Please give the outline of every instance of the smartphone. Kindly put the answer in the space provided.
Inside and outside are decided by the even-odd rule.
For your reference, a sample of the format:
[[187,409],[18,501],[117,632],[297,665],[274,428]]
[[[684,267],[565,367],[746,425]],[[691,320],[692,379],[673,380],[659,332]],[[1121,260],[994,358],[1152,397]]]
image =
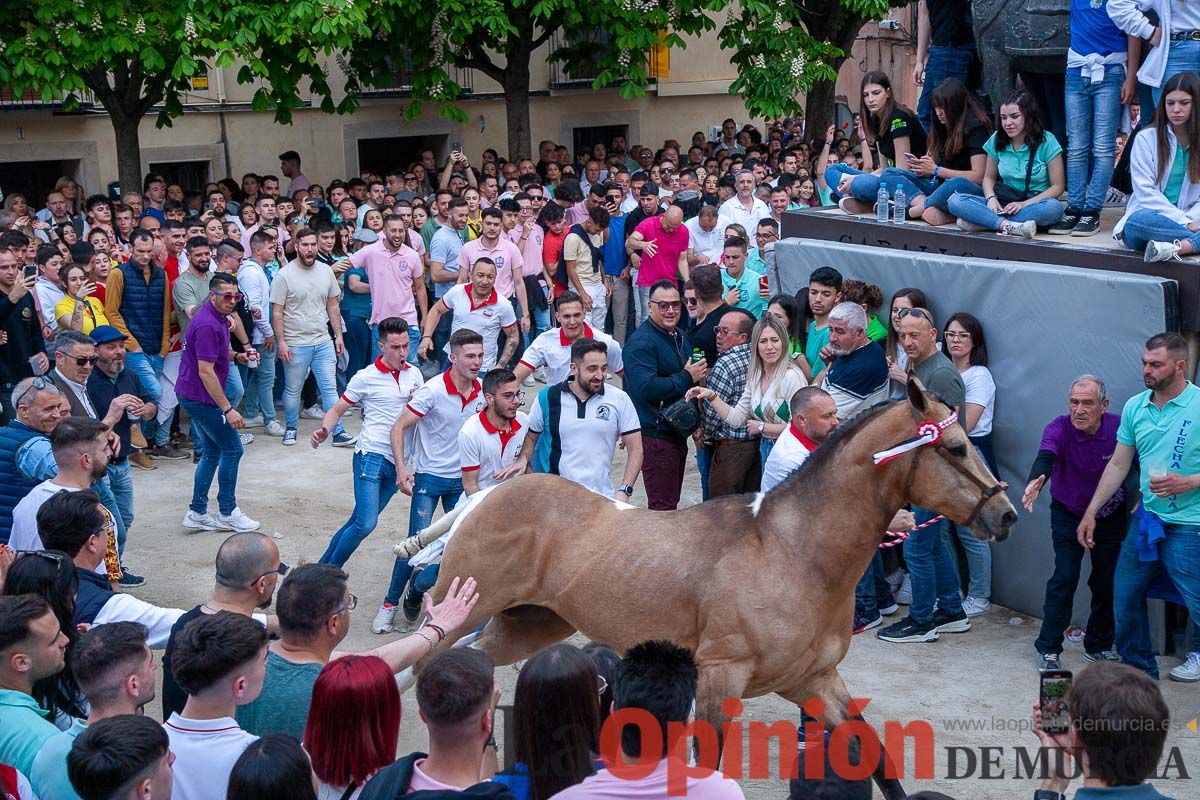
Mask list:
[[37,273],[37,266],[34,264],[28,264],[24,265],[23,272],[23,276],[27,279],[32,277],[36,277]]
[[1045,670],[1040,672],[1039,703],[1042,718],[1041,725],[1045,733],[1056,734],[1068,732],[1070,721],[1066,698],[1074,676],[1070,670],[1059,670]]
[[452,145],[452,150],[456,152],[461,152],[461,143],[456,141]]

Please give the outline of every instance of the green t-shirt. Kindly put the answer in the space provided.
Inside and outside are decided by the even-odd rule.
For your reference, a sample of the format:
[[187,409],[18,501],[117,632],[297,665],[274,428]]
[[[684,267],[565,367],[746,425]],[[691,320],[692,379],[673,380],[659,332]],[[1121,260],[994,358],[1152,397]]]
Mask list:
[[887,337],[887,329],[880,321],[877,316],[871,314],[866,330],[866,334],[869,340],[877,342],[884,342]]
[[810,365],[811,371],[810,379],[813,383],[817,377],[827,367],[820,357],[820,352],[829,342],[828,324],[818,329],[814,321],[809,322],[805,351],[805,355]]
[[1189,154],[1188,146],[1181,145],[1176,149],[1169,173],[1167,182],[1163,192],[1164,196],[1174,205],[1178,205],[1180,195],[1186,177]]
[[735,287],[738,291],[738,299],[732,305],[745,310],[754,315],[756,319],[761,318],[768,305],[768,299],[761,296],[759,289],[759,282],[763,275],[757,271],[744,267],[742,274],[739,279],[735,279],[724,269],[720,270],[725,294]]
[[[988,156],[997,161],[999,176],[1005,184],[1019,191],[1024,190],[1029,154],[1029,143],[1023,144],[1020,149],[1014,151],[1010,142],[1003,150],[996,152],[996,136],[994,132],[984,145],[984,149]],[[1048,166],[1054,157],[1062,154],[1062,148],[1051,132],[1047,131],[1043,134],[1043,139],[1035,153],[1029,188],[1031,195],[1046,191],[1050,186]]]
[[1189,381],[1182,393],[1159,409],[1152,401],[1152,392],[1147,390],[1129,399],[1123,407],[1116,441],[1136,449],[1141,466],[1140,477],[1141,498],[1145,508],[1167,523],[1195,525],[1200,522],[1200,489],[1166,497],[1159,497],[1150,491],[1150,483],[1159,471],[1191,475],[1200,473],[1200,428],[1195,421],[1200,418],[1200,389]]
[[262,692],[252,703],[237,707],[236,718],[239,724],[246,732],[259,736],[275,733],[286,733],[302,741],[309,711],[314,683],[324,665],[317,663],[294,663],[269,650]]

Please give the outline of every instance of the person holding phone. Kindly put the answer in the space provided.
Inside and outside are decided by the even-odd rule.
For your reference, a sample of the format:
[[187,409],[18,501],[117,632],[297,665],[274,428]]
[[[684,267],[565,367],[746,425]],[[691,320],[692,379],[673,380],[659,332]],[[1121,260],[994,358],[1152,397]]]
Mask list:
[[15,411],[11,405],[12,388],[23,379],[47,373],[49,366],[41,325],[34,307],[32,292],[36,279],[36,272],[23,274],[20,260],[10,249],[0,247],[0,332],[6,339],[4,346],[0,348],[0,404],[6,421],[15,419]]

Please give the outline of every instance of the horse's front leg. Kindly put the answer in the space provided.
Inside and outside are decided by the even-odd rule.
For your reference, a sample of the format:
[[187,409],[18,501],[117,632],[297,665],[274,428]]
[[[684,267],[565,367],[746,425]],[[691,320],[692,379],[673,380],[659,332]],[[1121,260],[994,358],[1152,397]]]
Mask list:
[[[724,706],[726,699],[740,701],[752,674],[752,665],[748,662],[724,662],[710,665],[700,664],[696,708],[696,720],[707,724],[715,733],[715,749],[710,753],[703,736],[697,736],[697,760],[703,766],[717,769],[724,753],[724,726],[728,718]],[[729,743],[730,747],[742,748],[741,738]],[[706,763],[715,755],[716,763]]]

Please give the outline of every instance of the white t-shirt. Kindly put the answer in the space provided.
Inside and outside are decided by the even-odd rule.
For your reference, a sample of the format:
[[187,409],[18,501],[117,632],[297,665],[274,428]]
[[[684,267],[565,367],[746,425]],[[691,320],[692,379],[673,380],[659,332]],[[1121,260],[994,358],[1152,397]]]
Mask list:
[[[549,385],[537,395],[529,414],[529,428],[540,435],[535,455],[537,471],[553,473],[577,482],[592,490],[609,497],[613,495],[611,472],[613,455],[619,438],[623,435],[640,431],[640,421],[632,402],[623,390],[608,384],[582,404],[564,383]],[[560,402],[557,427],[548,430],[547,417],[553,423],[552,393],[558,393]]]
[[495,477],[496,473],[512,465],[520,451],[528,431],[528,415],[519,411],[507,432],[494,428],[484,411],[467,420],[458,434],[458,443],[461,471],[465,473],[476,471],[479,490],[483,490],[499,483]]
[[704,231],[700,224],[700,217],[695,217],[688,220],[685,224],[689,234],[689,247],[698,254],[702,254],[710,259],[711,263],[719,264],[724,250],[724,228],[717,222],[711,231]]
[[34,288],[38,305],[47,326],[56,333],[59,328],[55,311],[55,306],[66,297],[65,292],[45,278],[38,276]]
[[451,370],[447,371],[431,379],[418,389],[407,405],[408,409],[422,418],[415,426],[416,430],[412,447],[412,468],[416,472],[455,480],[461,476],[458,447],[458,434],[466,420],[484,410],[485,404],[480,381],[476,380],[465,398],[459,393],[451,378]]
[[[561,328],[555,328],[538,335],[522,354],[521,362],[531,370],[545,366],[547,384],[551,385],[565,381],[570,374],[570,357],[572,345]],[[613,338],[602,331],[598,331],[585,324],[583,337],[591,338],[604,343],[608,350],[608,369],[610,373],[621,374],[623,370],[622,352],[620,346]]]
[[233,766],[246,748],[259,738],[242,730],[235,719],[229,717],[210,720],[194,720],[181,717],[179,713],[173,713],[163,725],[168,735],[171,751],[176,757],[173,769],[173,790],[171,795],[174,800],[218,800],[224,797]]
[[384,363],[381,357],[377,357],[376,361],[352,376],[342,397],[346,402],[359,405],[363,413],[363,421],[354,451],[381,455],[395,463],[390,440],[391,430],[404,408],[423,383],[422,376],[419,370],[406,363],[401,370],[394,371]]
[[765,493],[780,483],[805,462],[812,451],[816,449],[817,444],[808,439],[793,426],[789,425],[773,447],[763,467],[760,490]]
[[[469,329],[483,336],[484,358],[481,372],[486,372],[495,366],[498,353],[498,339],[501,329],[517,323],[512,303],[493,289],[491,295],[483,302],[477,305],[471,293],[472,283],[456,285],[447,291],[440,300],[453,312],[451,335],[461,329]],[[449,353],[449,344],[445,349]]]
[[[46,549],[41,540],[36,520],[37,514],[41,507],[50,497],[61,492],[79,490],[54,483],[54,479],[48,479],[37,485],[14,506],[9,545],[14,551],[40,551]],[[108,574],[103,560],[94,571],[98,574]]]
[[994,381],[987,367],[978,365],[970,367],[960,374],[965,387],[965,402],[979,405],[983,407],[983,411],[974,428],[968,432],[968,436],[982,436],[991,432],[996,390]]

